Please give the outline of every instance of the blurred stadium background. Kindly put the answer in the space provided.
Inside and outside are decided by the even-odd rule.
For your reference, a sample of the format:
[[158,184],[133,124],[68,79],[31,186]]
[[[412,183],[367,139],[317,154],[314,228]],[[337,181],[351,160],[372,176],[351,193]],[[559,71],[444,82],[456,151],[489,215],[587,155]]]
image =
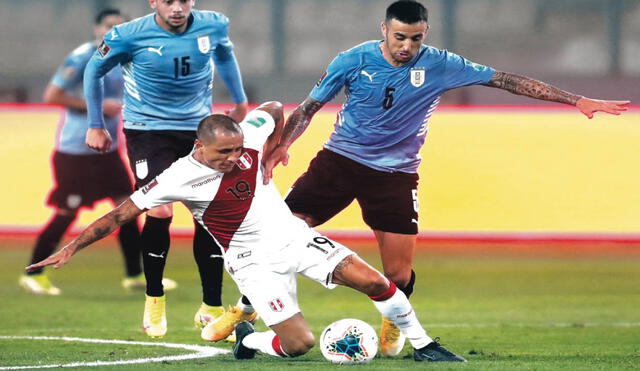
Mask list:
[[[448,92],[437,115],[432,118],[429,137],[422,154],[420,199],[422,206],[420,225],[423,235],[463,237],[467,235],[562,233],[566,237],[578,232],[580,238],[616,237],[634,239],[640,214],[637,191],[640,181],[635,169],[639,153],[640,117],[637,107],[620,117],[601,115],[589,122],[574,109],[527,99],[486,87],[471,87]],[[640,0],[427,0],[430,13],[429,44],[455,51],[478,63],[537,78],[568,90],[596,98],[640,100]],[[36,0],[12,1],[0,0],[2,11],[14,21],[0,23],[0,102],[4,102],[2,112],[0,163],[5,172],[25,175],[4,180],[0,200],[11,212],[0,215],[0,229],[33,233],[50,215],[42,203],[51,184],[49,158],[60,112],[56,107],[20,104],[40,102],[43,89],[69,50],[91,38],[93,14],[107,6],[119,7],[132,18],[150,13],[147,0]],[[364,40],[380,38],[379,24],[389,1],[369,0],[200,0],[196,7],[224,12],[231,18],[230,32],[243,73],[245,85],[252,103],[275,99],[294,105],[302,100],[334,55]],[[319,113],[308,132],[294,146],[291,166],[278,169],[276,181],[283,194],[305,167],[330,132],[337,106]],[[321,229],[368,235],[355,205]],[[188,215],[181,209],[174,225],[177,231],[191,229]],[[229,103],[225,87],[218,80],[214,102]],[[93,213],[83,213],[80,226],[109,209],[107,204]],[[341,103],[342,94],[333,103]]]
[[[447,48],[480,63],[491,65],[498,69],[529,75],[590,96],[625,97],[638,102],[640,97],[640,8],[638,0],[428,0],[431,27],[428,43],[440,48]],[[301,101],[324,68],[337,53],[365,40],[380,38],[379,25],[389,0],[198,0],[196,8],[220,10],[231,18],[230,34],[235,44],[248,92],[253,102],[277,98],[290,103]],[[59,63],[71,49],[90,38],[93,15],[108,5],[120,8],[132,18],[144,15],[151,11],[146,0],[32,0],[15,1],[0,0],[1,11],[13,21],[0,23],[0,48],[3,52],[0,61],[0,101],[39,102],[43,88]],[[459,104],[532,104],[531,101],[480,88],[463,90],[449,94],[447,102]],[[217,102],[228,101],[224,89],[218,87]]]

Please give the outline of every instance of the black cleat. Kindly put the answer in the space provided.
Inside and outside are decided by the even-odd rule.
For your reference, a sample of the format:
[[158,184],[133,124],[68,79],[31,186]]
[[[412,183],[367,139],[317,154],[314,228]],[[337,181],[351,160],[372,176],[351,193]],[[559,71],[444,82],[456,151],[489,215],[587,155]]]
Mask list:
[[423,361],[430,362],[467,362],[467,360],[449,351],[443,347],[438,343],[438,338],[431,343],[424,347],[420,349],[414,349],[414,360],[419,362]]
[[247,320],[242,322],[238,323],[235,329],[236,335],[236,342],[233,348],[233,354],[235,359],[250,359],[255,358],[256,350],[245,347],[242,343],[243,339],[248,335],[255,332],[254,327]]

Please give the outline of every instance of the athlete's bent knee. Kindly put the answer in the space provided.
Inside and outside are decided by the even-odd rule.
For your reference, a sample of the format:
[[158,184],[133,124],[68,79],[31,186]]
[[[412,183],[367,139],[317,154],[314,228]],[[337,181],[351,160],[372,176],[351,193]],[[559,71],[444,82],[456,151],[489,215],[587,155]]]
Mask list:
[[315,340],[313,336],[310,332],[307,332],[295,339],[290,339],[281,345],[283,349],[290,357],[295,357],[303,355],[307,353],[312,349],[315,344]]

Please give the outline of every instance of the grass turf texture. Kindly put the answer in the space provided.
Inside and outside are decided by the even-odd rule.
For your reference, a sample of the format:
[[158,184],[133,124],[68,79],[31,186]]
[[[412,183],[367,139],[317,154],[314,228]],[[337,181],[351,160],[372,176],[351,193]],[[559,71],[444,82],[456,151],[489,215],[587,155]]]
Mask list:
[[[524,247],[494,246],[466,247],[439,245],[417,250],[416,257],[417,284],[412,301],[422,322],[432,337],[441,337],[441,344],[470,360],[467,364],[419,364],[410,359],[401,359],[412,350],[407,342],[402,355],[394,359],[377,358],[363,368],[384,370],[406,368],[514,370],[601,370],[638,368],[640,364],[640,248],[605,246],[570,249],[545,245]],[[61,336],[153,342],[140,330],[143,305],[143,293],[128,294],[121,288],[122,270],[121,257],[112,238],[80,252],[71,263],[59,271],[48,270],[53,282],[64,291],[60,297],[35,296],[24,293],[17,285],[17,279],[28,259],[32,240],[5,238],[0,249],[0,336]],[[106,361],[183,354],[188,351],[154,347],[31,340],[0,340],[0,367],[56,363]],[[170,252],[166,275],[177,280],[181,286],[167,295],[168,334],[160,342],[205,345],[192,325],[192,318],[200,302],[200,288],[189,240],[178,239]],[[365,296],[341,287],[331,291],[301,277],[299,281],[299,300],[304,314],[317,338],[326,325],[337,319],[352,317],[364,320],[379,330],[380,320],[376,310]],[[308,355],[292,360],[259,355],[252,361],[235,361],[230,354],[212,358],[133,365],[97,367],[102,370],[191,370],[197,367],[236,369],[279,369],[287,366],[318,371],[332,366],[323,359],[317,346]],[[381,267],[376,251],[369,243],[349,244],[374,266]],[[229,276],[225,276],[224,302],[233,304],[239,293]],[[215,347],[231,349],[231,344],[219,343]]]

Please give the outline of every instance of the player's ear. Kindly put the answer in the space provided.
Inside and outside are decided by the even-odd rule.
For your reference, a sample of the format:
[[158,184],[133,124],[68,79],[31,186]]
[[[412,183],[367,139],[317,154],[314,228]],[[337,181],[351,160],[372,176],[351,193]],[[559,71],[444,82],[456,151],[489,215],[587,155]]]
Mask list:
[[381,32],[383,36],[384,39],[386,39],[387,27],[385,22],[383,21],[381,24]]
[[204,145],[199,139],[195,139],[195,140],[194,144],[196,149],[200,149],[204,147]]
[[149,2],[149,4],[152,9],[156,9],[157,6],[156,1],[157,0],[148,0]]

